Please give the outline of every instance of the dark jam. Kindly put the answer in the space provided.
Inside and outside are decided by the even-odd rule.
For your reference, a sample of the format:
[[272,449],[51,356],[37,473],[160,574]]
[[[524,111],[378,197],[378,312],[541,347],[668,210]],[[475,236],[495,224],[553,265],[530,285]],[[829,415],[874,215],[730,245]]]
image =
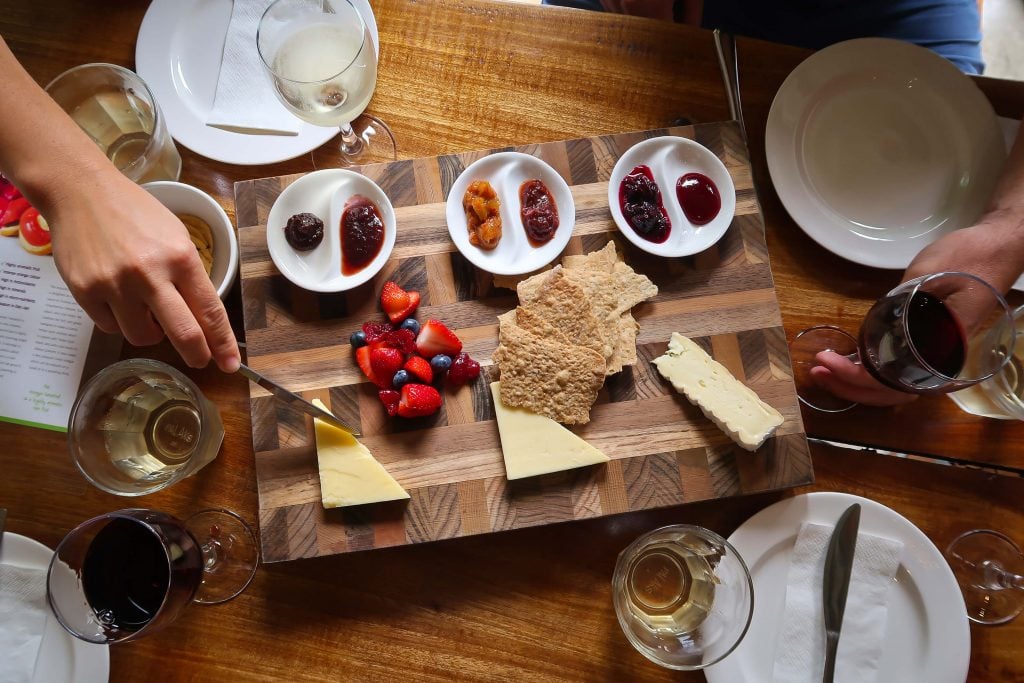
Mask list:
[[290,217],[284,229],[286,239],[293,248],[300,251],[306,251],[314,249],[322,242],[324,235],[324,223],[312,213],[300,213]]
[[559,225],[559,219],[556,205],[553,198],[545,184],[540,179],[532,179],[522,183],[519,189],[522,222],[530,243],[533,247],[538,247],[548,242],[554,235]]
[[621,211],[627,223],[642,238],[655,243],[663,243],[668,237],[672,226],[663,205],[662,194],[655,181],[650,168],[645,165],[638,165],[622,180],[619,190],[619,202]]
[[372,262],[380,251],[384,240],[384,225],[378,207],[369,199],[360,195],[355,195],[346,202],[341,220],[342,275],[353,275]]
[[702,226],[712,221],[719,214],[721,207],[721,198],[717,188],[711,179],[700,173],[693,172],[681,176],[677,182],[676,191],[678,200],[688,220],[695,226]]

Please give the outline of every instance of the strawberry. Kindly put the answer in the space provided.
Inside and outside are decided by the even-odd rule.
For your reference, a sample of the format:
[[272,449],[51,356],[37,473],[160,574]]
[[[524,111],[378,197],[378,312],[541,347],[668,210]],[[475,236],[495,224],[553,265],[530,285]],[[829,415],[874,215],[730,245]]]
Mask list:
[[18,234],[18,224],[21,217],[24,212],[31,208],[28,200],[23,197],[18,197],[11,200],[0,215],[0,234],[7,236],[13,236]]
[[10,181],[5,178],[0,177],[0,199],[12,200],[22,196],[19,190]]
[[392,281],[387,281],[384,286],[381,293],[381,304],[382,308],[392,322],[396,324],[411,316],[420,303],[420,296],[418,292],[407,292]]
[[398,391],[390,390],[379,390],[378,395],[386,410],[389,416],[394,416],[398,411],[400,399],[400,395]]
[[386,389],[391,387],[391,374],[386,377],[379,377],[373,370],[371,359],[371,349],[367,346],[357,348],[355,354],[357,364],[365,376],[378,386]]
[[373,345],[380,341],[383,336],[392,330],[391,326],[387,323],[371,322],[366,322],[362,325],[362,329],[365,335],[367,345]]
[[464,353],[459,353],[454,359],[448,374],[448,382],[457,385],[461,385],[478,378],[480,374],[480,366],[478,362],[470,358],[468,354]]
[[425,416],[433,414],[441,407],[442,401],[440,394],[434,387],[423,384],[407,384],[402,387],[400,400],[397,410],[397,414],[402,417],[409,418]]
[[410,330],[404,329],[397,330],[391,330],[383,334],[377,341],[370,345],[375,348],[380,347],[386,347],[399,349],[407,355],[416,352],[415,336]]
[[416,339],[416,350],[427,359],[442,353],[453,357],[462,350],[462,344],[458,337],[442,323],[436,320],[427,320]]
[[405,361],[405,356],[400,349],[384,347],[379,348],[372,348],[370,352],[370,364],[373,375],[381,379],[386,379],[389,386],[394,375],[403,365]]
[[412,356],[405,363],[404,368],[411,374],[427,385],[433,381],[433,371],[429,362],[425,359],[419,356]]

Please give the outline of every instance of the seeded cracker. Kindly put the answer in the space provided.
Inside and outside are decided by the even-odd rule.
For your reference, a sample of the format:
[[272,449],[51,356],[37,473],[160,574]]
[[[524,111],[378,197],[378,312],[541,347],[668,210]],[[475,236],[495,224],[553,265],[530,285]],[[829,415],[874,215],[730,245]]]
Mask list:
[[544,281],[535,298],[522,304],[519,308],[534,315],[525,315],[521,320],[517,312],[517,323],[526,328],[532,317],[540,318],[564,334],[569,342],[595,350],[606,359],[610,357],[614,351],[614,340],[609,340],[605,329],[595,316],[586,293],[581,287],[570,282],[561,267],[556,267],[548,278]]

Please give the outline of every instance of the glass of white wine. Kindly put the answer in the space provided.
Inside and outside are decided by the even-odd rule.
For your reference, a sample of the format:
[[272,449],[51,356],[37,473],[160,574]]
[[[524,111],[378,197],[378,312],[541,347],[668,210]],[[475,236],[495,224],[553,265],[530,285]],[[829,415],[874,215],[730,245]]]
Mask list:
[[276,0],[266,10],[259,23],[257,45],[263,65],[281,102],[297,117],[314,125],[341,128],[340,152],[344,161],[350,164],[365,162],[368,157],[391,160],[396,158],[395,139],[389,128],[379,118],[363,113],[373,94],[377,78],[377,57],[371,36],[361,15],[349,0]]
[[619,555],[613,577],[613,594],[616,613],[625,635],[641,654],[659,665],[677,670],[699,670],[715,664],[734,650],[747,631],[753,612],[753,587],[749,572],[742,558],[726,540],[710,530],[690,525],[673,525],[654,530],[638,538]]

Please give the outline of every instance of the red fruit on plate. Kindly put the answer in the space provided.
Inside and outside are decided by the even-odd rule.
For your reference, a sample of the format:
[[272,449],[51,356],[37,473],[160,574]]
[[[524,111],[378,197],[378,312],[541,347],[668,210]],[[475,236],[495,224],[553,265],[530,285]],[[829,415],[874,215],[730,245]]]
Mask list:
[[398,416],[409,418],[426,416],[435,413],[442,406],[442,400],[440,394],[434,387],[423,384],[407,384],[402,387],[400,400],[397,411]]
[[392,390],[379,390],[378,395],[389,416],[394,416],[398,411],[400,400],[400,395],[398,391]]
[[355,354],[357,364],[362,372],[368,379],[379,387],[387,389],[391,387],[391,382],[392,374],[385,377],[376,375],[373,369],[371,359],[371,349],[366,346],[357,349]]
[[391,330],[380,337],[378,341],[373,344],[374,347],[387,347],[399,349],[407,355],[416,352],[416,347],[415,336],[409,329],[399,329],[397,330]]
[[362,325],[362,329],[366,337],[366,341],[367,345],[372,345],[380,342],[384,335],[392,331],[391,327],[388,323],[370,322],[366,322]]
[[0,177],[0,201],[5,200],[11,200],[22,196],[19,190],[8,179]]
[[478,378],[480,374],[480,366],[478,362],[470,358],[468,354],[464,353],[459,353],[454,359],[448,373],[448,382],[457,385],[462,385]]
[[38,255],[47,255],[52,253],[52,247],[48,223],[36,208],[31,207],[23,213],[19,222],[19,238],[21,246],[30,253]]
[[418,292],[407,292],[391,280],[384,284],[381,294],[381,305],[383,310],[392,322],[396,324],[411,316],[420,303],[420,296]]
[[18,227],[19,221],[23,213],[31,207],[27,199],[23,197],[18,197],[11,200],[4,210],[0,214],[0,234],[7,236],[16,236],[19,232]]
[[433,380],[433,371],[430,364],[426,359],[419,356],[412,356],[406,362],[404,367],[409,373],[417,378],[425,384],[430,384]]
[[419,354],[429,359],[438,354],[442,353],[453,357],[461,351],[462,343],[457,336],[442,323],[436,320],[427,320],[416,339],[416,348]]
[[374,376],[382,379],[386,378],[389,384],[397,371],[402,368],[405,361],[405,354],[400,350],[395,348],[381,347],[371,349],[370,354],[370,365]]

